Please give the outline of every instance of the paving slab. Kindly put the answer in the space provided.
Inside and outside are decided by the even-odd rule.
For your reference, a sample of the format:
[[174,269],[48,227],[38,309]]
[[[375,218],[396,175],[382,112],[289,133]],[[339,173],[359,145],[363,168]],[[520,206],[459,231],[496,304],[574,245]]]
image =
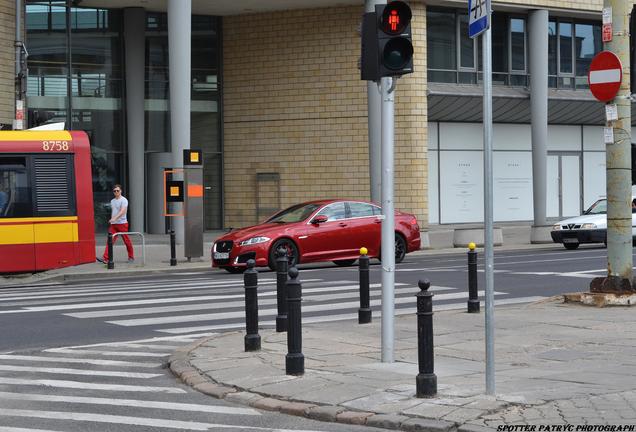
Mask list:
[[[632,423],[636,406],[636,309],[615,311],[553,301],[527,305],[509,305],[496,307],[495,365],[496,395],[485,395],[485,353],[483,317],[456,311],[437,311],[434,318],[435,368],[438,384],[437,395],[430,398],[415,398],[415,378],[419,371],[416,322],[413,316],[398,316],[395,320],[395,362],[381,363],[379,336],[381,324],[377,322],[361,326],[354,322],[314,323],[303,326],[303,350],[306,368],[303,376],[285,376],[286,335],[267,329],[261,330],[263,349],[255,353],[243,353],[243,332],[219,333],[175,360],[172,369],[183,374],[192,372],[190,365],[217,385],[235,388],[237,392],[222,397],[264,409],[283,411],[329,421],[337,421],[410,431],[422,430],[479,432],[502,425],[545,424],[598,424]],[[284,407],[284,403],[308,404]]]

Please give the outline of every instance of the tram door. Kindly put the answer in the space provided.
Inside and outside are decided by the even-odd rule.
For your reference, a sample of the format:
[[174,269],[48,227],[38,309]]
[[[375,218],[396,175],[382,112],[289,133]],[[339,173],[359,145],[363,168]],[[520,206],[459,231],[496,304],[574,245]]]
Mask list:
[[581,163],[580,154],[564,152],[556,153],[548,152],[547,175],[547,201],[546,209],[547,217],[560,219],[570,217],[581,215]]

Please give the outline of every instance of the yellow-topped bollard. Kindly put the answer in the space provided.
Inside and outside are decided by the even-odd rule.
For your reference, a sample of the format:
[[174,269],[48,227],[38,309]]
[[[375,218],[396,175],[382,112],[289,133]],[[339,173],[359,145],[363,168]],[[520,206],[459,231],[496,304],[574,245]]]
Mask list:
[[480,304],[478,297],[477,261],[477,253],[475,250],[476,245],[473,241],[468,244],[469,250],[467,253],[468,257],[468,292],[469,296],[468,303],[468,313],[475,313],[479,312]]
[[368,249],[365,247],[361,247],[360,250],[360,255],[367,255],[368,253]]
[[474,251],[476,247],[476,244],[474,242],[470,242],[468,245],[468,247],[470,251]]
[[365,246],[360,248],[359,267],[359,279],[360,307],[358,311],[359,324],[371,323],[372,318],[372,312],[370,308],[369,276],[369,263],[368,250]]

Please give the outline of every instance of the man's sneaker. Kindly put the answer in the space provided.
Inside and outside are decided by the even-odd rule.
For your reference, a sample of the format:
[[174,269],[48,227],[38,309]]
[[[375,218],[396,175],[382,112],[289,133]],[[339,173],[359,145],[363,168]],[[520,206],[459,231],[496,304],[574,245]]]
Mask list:
[[128,258],[128,263],[134,263],[135,259],[134,261],[134,258]]
[[106,263],[106,260],[102,259],[103,258],[96,257],[96,261],[102,263]]

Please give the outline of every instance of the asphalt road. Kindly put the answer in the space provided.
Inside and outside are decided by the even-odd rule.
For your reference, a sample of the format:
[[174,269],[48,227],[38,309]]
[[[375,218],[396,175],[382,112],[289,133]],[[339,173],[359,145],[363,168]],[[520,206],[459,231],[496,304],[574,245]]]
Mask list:
[[[9,288],[0,290],[0,325],[3,330],[0,340],[0,424],[13,430],[33,429],[51,431],[143,431],[172,429],[177,430],[232,430],[245,425],[249,431],[297,430],[302,431],[359,431],[376,429],[315,422],[301,418],[244,409],[200,394],[178,383],[165,368],[167,357],[173,350],[212,332],[244,329],[243,277],[215,270],[150,276]],[[495,254],[495,304],[534,301],[562,293],[587,290],[592,277],[606,275],[606,248],[583,247],[575,251],[554,248],[502,251]],[[467,256],[462,253],[409,255],[395,270],[396,314],[415,313],[415,296],[419,279],[431,280],[435,309],[465,309],[467,297]],[[303,285],[303,322],[356,319],[358,303],[358,267],[341,268],[330,264],[301,266],[300,278]],[[264,269],[259,275],[259,312],[261,327],[273,327],[276,315],[276,273]],[[372,259],[371,274],[371,302],[375,315],[381,308],[381,265]],[[479,290],[484,290],[483,257],[479,254]]]

